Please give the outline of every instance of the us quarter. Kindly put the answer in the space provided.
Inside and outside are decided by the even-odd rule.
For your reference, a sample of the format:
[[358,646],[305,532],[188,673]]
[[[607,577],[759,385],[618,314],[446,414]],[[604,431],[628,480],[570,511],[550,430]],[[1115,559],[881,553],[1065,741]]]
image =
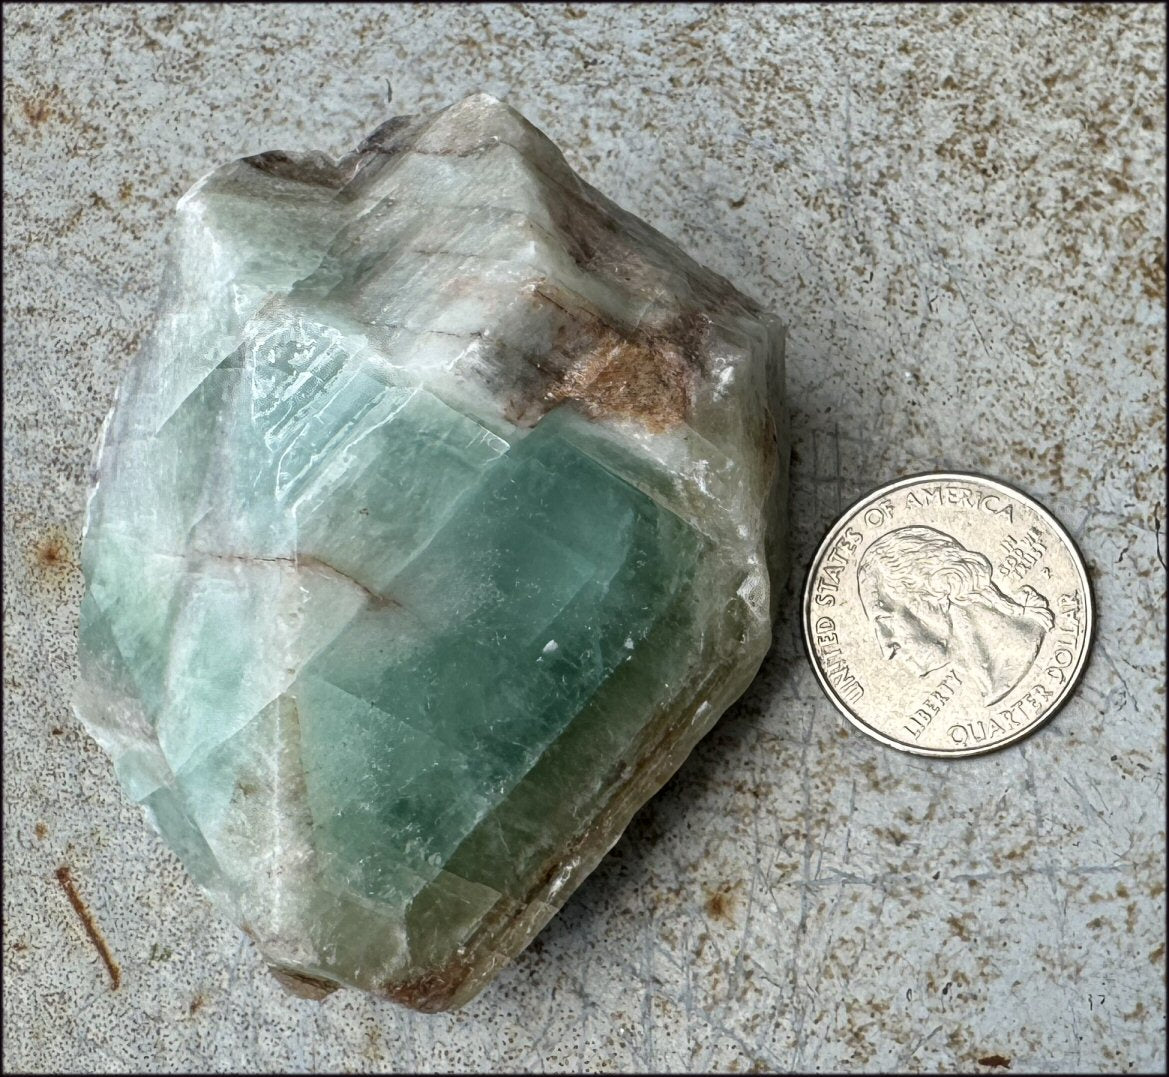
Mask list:
[[1092,597],[1082,558],[1064,528],[1037,502],[1004,483],[969,473],[934,473],[898,480],[866,496],[843,515],[821,544],[808,574],[802,610],[806,640],[815,674],[827,695],[850,722],[882,743],[909,753],[950,758],[982,754],[1018,741],[1049,720],[1068,698],[1085,666],[1093,630]]

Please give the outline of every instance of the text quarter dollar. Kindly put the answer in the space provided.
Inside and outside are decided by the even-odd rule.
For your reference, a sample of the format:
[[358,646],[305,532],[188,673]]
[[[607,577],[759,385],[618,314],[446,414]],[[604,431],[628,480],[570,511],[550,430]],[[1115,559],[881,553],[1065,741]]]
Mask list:
[[975,475],[949,472],[912,477],[881,487],[848,510],[826,536],[810,568],[804,596],[804,629],[815,674],[828,697],[855,726],[884,743],[907,752],[942,757],[977,755],[1017,741],[1046,722],[1067,699],[1085,665],[1093,625],[1090,591],[1082,559],[1064,528],[1037,502],[1001,482]]

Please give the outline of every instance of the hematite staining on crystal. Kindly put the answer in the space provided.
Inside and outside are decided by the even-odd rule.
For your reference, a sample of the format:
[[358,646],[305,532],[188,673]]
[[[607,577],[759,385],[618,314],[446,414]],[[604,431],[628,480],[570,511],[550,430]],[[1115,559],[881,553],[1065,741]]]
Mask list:
[[103,433],[83,547],[80,717],[113,758],[121,781],[205,888],[252,936],[282,982],[315,997],[349,984],[427,1011],[462,1005],[529,942],[753,676],[767,650],[784,561],[787,444],[782,396],[782,328],[748,299],[582,181],[547,139],[510,108],[481,94],[435,114],[394,119],[339,163],[318,154],[269,153],[219,168],[180,201],[168,301],[151,341],[129,369]]

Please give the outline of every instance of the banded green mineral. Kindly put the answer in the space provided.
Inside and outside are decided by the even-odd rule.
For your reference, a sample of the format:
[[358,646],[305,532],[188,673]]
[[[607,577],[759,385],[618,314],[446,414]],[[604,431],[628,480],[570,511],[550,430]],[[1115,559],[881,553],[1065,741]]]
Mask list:
[[499,100],[479,94],[437,113],[392,119],[338,163],[319,153],[266,153],[218,168],[179,201],[162,313],[150,339],[128,369],[101,436],[83,543],[84,594],[76,712],[113,760],[121,782],[210,897],[244,928],[284,984],[309,995],[350,984],[426,1011],[461,1006],[531,940],[752,678],[769,646],[775,601],[783,581],[787,456],[780,324],[730,285],[582,181],[543,134]]

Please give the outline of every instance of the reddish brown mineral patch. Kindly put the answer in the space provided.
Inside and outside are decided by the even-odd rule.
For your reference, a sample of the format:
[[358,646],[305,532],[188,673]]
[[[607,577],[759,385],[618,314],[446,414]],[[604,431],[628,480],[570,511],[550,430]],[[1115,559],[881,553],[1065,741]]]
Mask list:
[[290,154],[282,151],[268,151],[242,159],[248,164],[260,172],[279,178],[309,185],[335,189],[340,189],[352,176],[352,167],[336,164],[322,153],[311,153]]
[[672,428],[688,419],[701,366],[701,344],[707,322],[700,314],[683,314],[665,327],[627,331],[612,326],[548,284],[534,289],[535,298],[561,309],[569,318],[560,329],[550,353],[531,360],[542,376],[543,398],[536,404],[513,408],[515,421],[536,421],[546,411],[562,402],[573,401],[589,418],[633,420],[656,434]]
[[456,960],[443,969],[428,973],[409,981],[399,983],[387,982],[382,991],[387,999],[427,1013],[440,1012],[449,1008],[451,998],[457,989],[470,973],[470,969],[463,962]]
[[319,1001],[339,988],[338,983],[277,966],[269,966],[270,972],[286,991],[299,997],[315,1001]]
[[668,340],[625,339],[609,330],[598,340],[595,348],[583,361],[569,369],[563,380],[549,392],[549,399],[555,402],[574,399],[592,418],[613,418],[640,421],[652,432],[659,433],[683,422],[691,404],[693,373],[677,346]]

